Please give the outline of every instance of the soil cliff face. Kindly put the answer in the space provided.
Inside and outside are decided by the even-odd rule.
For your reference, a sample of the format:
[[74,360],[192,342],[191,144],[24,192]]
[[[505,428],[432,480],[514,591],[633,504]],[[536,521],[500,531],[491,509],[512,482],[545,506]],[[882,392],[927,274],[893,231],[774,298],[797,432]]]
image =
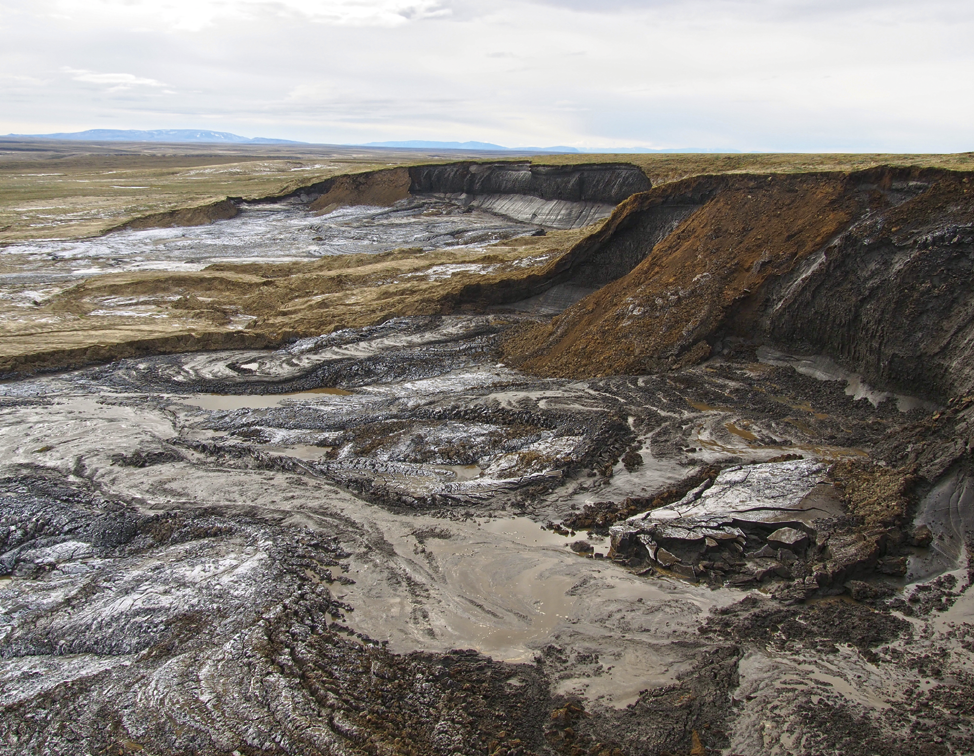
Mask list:
[[653,184],[637,166],[624,164],[592,164],[552,166],[512,162],[482,163],[464,162],[447,164],[404,167],[340,176],[298,190],[290,195],[308,203],[311,210],[324,214],[343,206],[358,205],[389,206],[410,196],[445,196],[461,203],[465,208],[478,207],[496,214],[552,228],[578,228],[607,218],[614,206],[636,193],[647,191]]
[[590,269],[617,273],[642,258],[633,269],[552,321],[525,329],[506,344],[506,356],[513,364],[543,375],[568,377],[651,372],[684,366],[704,359],[731,336],[829,355],[877,384],[941,399],[970,390],[972,375],[966,347],[974,336],[974,294],[970,289],[974,203],[969,175],[935,171],[878,169],[849,174],[701,177],[661,187],[633,197],[619,207],[604,229],[568,254],[562,277],[591,276]]
[[239,209],[236,203],[227,198],[220,201],[197,207],[186,208],[143,216],[122,225],[112,230],[130,229],[135,230],[155,228],[190,227],[210,224],[215,221],[235,218],[239,213]]
[[310,209],[317,212],[325,213],[342,206],[363,205],[390,206],[396,202],[409,196],[410,176],[407,168],[395,168],[381,171],[345,175],[336,177],[319,188],[322,193],[310,205]]
[[646,191],[651,187],[651,182],[641,170],[634,165],[590,164],[563,166],[531,165],[527,163],[459,163],[455,164],[418,166],[409,169],[412,182],[410,190],[413,194],[434,193],[488,195],[504,194],[527,195],[549,200],[617,204],[635,193]]

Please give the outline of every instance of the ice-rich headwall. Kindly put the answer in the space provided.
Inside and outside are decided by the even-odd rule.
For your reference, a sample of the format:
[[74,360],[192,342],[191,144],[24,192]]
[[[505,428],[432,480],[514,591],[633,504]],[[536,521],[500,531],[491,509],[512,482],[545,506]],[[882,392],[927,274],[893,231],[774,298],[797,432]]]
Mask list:
[[444,165],[415,166],[409,169],[411,181],[410,192],[414,194],[431,193],[461,193],[475,195],[528,195],[547,200],[558,200],[616,205],[631,195],[651,188],[651,182],[638,167],[625,164],[590,164],[557,166],[506,163],[460,163]]
[[628,197],[651,188],[651,182],[642,171],[633,165],[596,164],[557,166],[534,165],[527,163],[460,163],[445,165],[417,166],[409,169],[411,181],[410,193],[416,195],[431,194],[444,195],[469,207],[476,207],[502,215],[552,228],[579,228],[602,220],[610,215],[614,206]]

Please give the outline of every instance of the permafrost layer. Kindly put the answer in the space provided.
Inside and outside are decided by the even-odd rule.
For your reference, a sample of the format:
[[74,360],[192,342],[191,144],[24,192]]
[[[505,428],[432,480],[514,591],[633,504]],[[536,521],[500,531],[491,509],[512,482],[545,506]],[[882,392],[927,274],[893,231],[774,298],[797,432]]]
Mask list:
[[[481,313],[383,318],[369,327],[324,331],[310,312],[335,307],[329,298],[307,304],[303,332],[277,348],[138,357],[69,373],[0,384],[0,749],[9,753],[654,754],[959,754],[974,751],[970,537],[972,523],[969,270],[971,261],[969,177],[941,172],[883,170],[849,175],[704,177],[635,194],[599,230],[520,269],[521,257],[451,260],[381,274],[408,288],[420,275],[441,309]],[[621,172],[462,165],[420,174],[384,172],[311,189],[298,202],[340,205],[369,193],[394,203],[437,172],[440,191],[503,199],[514,186],[526,201],[613,203],[639,189]],[[180,282],[233,281],[233,289],[207,289],[205,306],[272,304],[279,322],[328,276],[268,267],[259,277],[228,266]],[[93,281],[61,310],[88,318],[79,305],[109,289]],[[450,282],[459,266],[488,266],[497,272],[473,282]],[[146,284],[134,278],[110,282],[119,296]],[[347,210],[343,216],[382,223],[374,211]],[[552,322],[534,316],[569,306]],[[287,285],[290,301],[266,294]],[[396,252],[383,263],[414,264]]]

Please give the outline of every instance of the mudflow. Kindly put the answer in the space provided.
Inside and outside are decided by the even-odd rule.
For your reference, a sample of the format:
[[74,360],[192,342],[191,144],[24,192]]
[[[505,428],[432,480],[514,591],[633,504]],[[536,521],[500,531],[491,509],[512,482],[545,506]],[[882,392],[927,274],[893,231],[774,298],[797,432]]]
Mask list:
[[157,754],[962,754],[974,752],[974,645],[972,432],[974,207],[970,174],[935,169],[883,167],[849,173],[707,175],[656,185],[632,165],[461,164],[399,168],[335,178],[274,198],[148,218],[98,238],[13,243],[3,248],[0,430],[0,754]]

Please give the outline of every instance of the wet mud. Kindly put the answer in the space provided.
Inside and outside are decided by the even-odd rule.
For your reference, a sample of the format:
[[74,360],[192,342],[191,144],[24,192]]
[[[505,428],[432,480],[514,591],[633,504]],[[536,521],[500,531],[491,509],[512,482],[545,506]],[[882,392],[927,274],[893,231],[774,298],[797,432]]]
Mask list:
[[[715,338],[688,358],[678,349],[627,373],[608,368],[630,332],[596,355],[619,291],[655,292],[653,248],[695,238],[697,226],[770,182],[749,177],[634,195],[603,226],[552,255],[532,273],[451,287],[439,312],[401,313],[354,326],[314,329],[248,348],[138,355],[80,369],[0,382],[0,753],[400,754],[965,754],[974,750],[974,621],[971,458],[973,400],[964,392],[970,364],[948,339],[932,352],[936,381],[921,392],[902,366],[870,363],[891,333],[864,328],[859,347],[806,334],[787,308],[819,306],[802,288],[818,271],[744,260],[751,275],[774,269],[759,287],[767,307],[725,309],[763,323],[748,335],[711,311]],[[826,266],[856,259],[874,215],[857,226],[846,212],[885,197],[882,211],[929,220],[931,196],[963,181],[922,175],[903,185],[826,177],[793,187],[827,221],[795,242],[803,260],[828,225]],[[318,187],[299,203],[330,197],[336,235],[352,244],[389,232],[397,240],[416,222],[424,229],[487,218],[508,228],[512,250],[525,238],[527,227],[456,196],[403,200],[401,176],[386,189],[389,207],[333,209],[376,188],[354,181]],[[963,334],[967,299],[953,293],[967,236],[907,236],[901,226],[897,249],[920,265],[917,249],[950,249],[951,264],[937,282]],[[465,164],[440,179],[445,194],[508,197],[510,185],[535,181],[531,169],[477,171]],[[604,202],[614,189],[577,173],[543,202]],[[444,251],[434,233],[428,253],[379,252],[384,265]],[[692,277],[680,295],[706,308],[711,290]],[[421,269],[429,293],[453,286],[444,270]],[[594,268],[616,281],[579,300],[567,287],[598,289]],[[876,266],[863,273],[881,292],[890,287]],[[382,269],[399,286],[418,269]],[[939,320],[916,321],[939,339]],[[335,303],[319,298],[313,308],[334,313]],[[655,345],[669,338],[664,317]]]
[[[874,567],[788,596],[804,563],[843,567],[844,536],[859,536],[837,481],[836,461],[854,460],[923,414],[850,396],[840,381],[819,381],[791,369],[727,357],[673,374],[578,381],[538,379],[497,364],[496,351],[512,316],[412,318],[303,341],[282,350],[161,356],[2,385],[3,545],[3,741],[10,752],[150,752],[495,753],[813,753],[840,737],[821,725],[825,702],[879,738],[901,732],[955,754],[970,745],[962,717],[935,703],[965,690],[967,623],[944,621],[966,597],[967,572],[956,560],[914,578],[880,575]],[[715,490],[775,517],[750,521],[725,501],[706,505],[740,529],[744,544],[722,573],[685,574],[626,548],[610,529],[644,530],[691,492],[702,487],[697,507]],[[804,537],[757,556],[784,524]],[[755,742],[752,721],[773,711],[777,729]],[[903,542],[898,553],[919,564],[931,549]],[[586,512],[605,510],[628,515],[585,521]],[[964,575],[948,586],[931,582],[959,568]],[[697,567],[673,539],[658,541]],[[727,430],[728,424],[749,428],[753,440]],[[928,503],[933,538],[944,536]],[[815,517],[798,516],[796,502],[805,502]],[[906,697],[911,709],[889,717]]]

